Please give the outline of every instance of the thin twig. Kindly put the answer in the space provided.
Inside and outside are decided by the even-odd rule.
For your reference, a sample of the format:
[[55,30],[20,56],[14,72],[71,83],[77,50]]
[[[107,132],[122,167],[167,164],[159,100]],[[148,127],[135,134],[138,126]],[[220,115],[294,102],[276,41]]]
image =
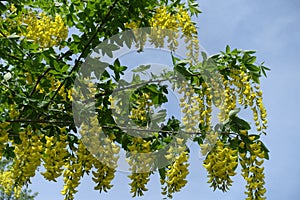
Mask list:
[[146,132],[150,133],[154,132],[165,133],[170,133],[174,134],[181,133],[192,135],[193,134],[200,134],[200,132],[194,132],[178,131],[170,131],[151,129],[145,129],[137,128],[133,128],[118,126],[102,126],[102,128],[107,128],[114,129],[118,128],[122,130],[122,131],[126,130],[127,131],[133,131]]
[[47,70],[43,72],[44,73],[40,75],[37,80],[30,94],[29,93],[29,97],[32,97],[33,93],[35,92],[38,85],[42,79],[52,68],[50,67],[51,68],[47,68]]
[[15,119],[13,120],[6,120],[6,122],[15,123],[44,123],[59,124],[65,124],[63,123],[67,124],[74,123],[73,121],[62,121],[48,120],[44,120],[38,119],[34,120],[30,119]]
[[8,54],[4,54],[7,55],[9,57],[19,61],[19,62],[23,62],[24,61],[19,58],[13,55]]

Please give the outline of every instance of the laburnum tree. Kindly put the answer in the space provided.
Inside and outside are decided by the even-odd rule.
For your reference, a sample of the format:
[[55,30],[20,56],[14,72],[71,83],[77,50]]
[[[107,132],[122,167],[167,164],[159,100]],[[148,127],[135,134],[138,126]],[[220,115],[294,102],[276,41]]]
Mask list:
[[[0,187],[0,199],[3,200],[14,200],[18,199],[23,200],[34,200],[34,198],[39,194],[37,193],[32,193],[32,192],[29,188],[29,190],[26,188],[21,191],[20,192],[17,197],[14,194],[13,188],[12,187],[10,192],[8,192],[8,188],[6,188]],[[11,162],[10,160],[2,159],[0,162],[0,172],[3,173],[4,169],[5,171],[8,165],[9,167]]]
[[[200,146],[204,157],[203,166],[207,171],[210,188],[228,191],[239,168],[246,183],[246,199],[266,199],[265,177],[263,163],[268,157],[268,150],[260,138],[267,133],[267,116],[263,101],[260,79],[269,69],[262,64],[256,64],[255,51],[234,49],[227,46],[224,51],[209,57],[200,48],[197,25],[193,20],[201,13],[195,0],[182,1],[178,0],[84,0],[12,0],[0,2],[0,158],[14,160],[0,173],[0,186],[9,195],[20,196],[23,186],[30,184],[30,179],[40,172],[47,181],[55,181],[59,177],[63,177],[64,187],[61,192],[65,199],[73,199],[82,176],[91,176],[95,184],[95,190],[106,192],[113,187],[112,183],[118,166],[118,153],[124,149],[131,174],[129,176],[132,196],[142,196],[147,189],[147,184],[152,173],[159,173],[163,196],[171,199],[175,192],[179,192],[187,183],[190,150],[186,143],[190,139]],[[105,44],[98,57],[107,56],[111,58],[120,47],[136,47],[138,53],[143,51],[148,42],[158,48],[169,48],[172,61],[171,71],[161,71],[159,78],[150,72],[151,65],[142,65],[132,70],[134,74],[131,82],[125,79],[124,74],[130,69],[117,59],[112,64],[98,61],[96,56],[92,56],[100,45]],[[176,90],[180,98],[180,107],[184,117],[178,119],[174,116],[167,118],[167,109],[159,109],[169,101],[168,90]],[[180,38],[187,46],[185,59],[175,54]],[[247,121],[240,117],[240,110],[250,111],[254,118]],[[218,123],[213,125],[212,118],[214,108],[218,108]],[[83,64],[89,65],[92,70],[83,72],[79,70]],[[148,81],[141,83],[142,75],[146,73],[151,74]],[[148,155],[152,152],[160,152],[155,159]],[[128,96],[128,100],[122,101],[124,95]],[[125,30],[126,34],[117,35]],[[174,82],[166,84],[170,79]]]

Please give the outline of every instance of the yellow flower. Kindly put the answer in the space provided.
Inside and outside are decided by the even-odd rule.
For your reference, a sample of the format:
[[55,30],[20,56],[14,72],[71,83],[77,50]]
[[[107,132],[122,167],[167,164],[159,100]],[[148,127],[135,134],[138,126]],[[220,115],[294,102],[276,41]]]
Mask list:
[[224,146],[226,145],[219,140],[218,140],[214,148],[207,156],[203,163],[203,165],[206,169],[208,172],[208,176],[209,180],[208,183],[211,183],[211,187],[220,189],[225,192],[233,182],[230,177],[236,175],[235,171],[234,171],[238,163],[237,162],[237,151]]
[[25,15],[23,20],[27,25],[25,36],[28,39],[36,41],[34,42],[38,44],[39,44],[41,48],[46,48],[54,46],[60,45],[60,43],[66,39],[68,35],[68,30],[66,26],[65,26],[61,17],[62,16],[56,15],[54,19],[52,19],[45,14],[46,13],[41,13],[39,14],[40,18],[39,18],[35,15],[33,13],[29,13],[31,14]]
[[246,189],[248,190],[244,193],[247,195],[247,199],[265,199],[264,195],[266,191],[266,190],[264,186],[265,183],[264,178],[264,167],[261,167],[264,161],[263,159],[264,157],[264,152],[263,152],[261,147],[261,143],[257,142],[254,143],[250,145],[249,146],[251,151],[247,158],[246,154],[242,156],[240,153],[242,166],[243,167],[242,171],[242,175],[247,182]]
[[178,192],[185,186],[187,182],[186,178],[189,173],[188,168],[189,164],[187,163],[188,161],[188,152],[184,151],[185,152],[180,153],[180,155],[176,157],[174,163],[168,166],[168,170],[166,172],[166,179],[161,181],[162,184],[166,183],[166,187],[163,188],[162,194],[166,194],[169,198],[172,198],[173,194],[173,193]]

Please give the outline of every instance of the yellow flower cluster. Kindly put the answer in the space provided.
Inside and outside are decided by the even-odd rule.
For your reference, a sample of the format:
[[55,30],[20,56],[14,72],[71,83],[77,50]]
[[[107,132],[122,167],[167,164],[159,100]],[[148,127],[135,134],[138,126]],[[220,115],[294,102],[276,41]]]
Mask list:
[[205,100],[202,102],[205,102],[204,105],[200,106],[199,111],[200,109],[200,122],[203,126],[205,131],[208,133],[211,131],[211,127],[212,111],[212,100],[213,98],[212,91],[211,87],[204,82],[201,83],[201,90],[202,88],[203,99],[205,96]]
[[[150,21],[151,27],[158,29],[151,37],[152,40],[157,47],[162,47],[164,43],[164,40],[167,36],[169,44],[169,49],[174,50],[179,46],[177,40],[179,36],[178,32],[181,30],[185,39],[185,43],[187,44],[187,48],[189,51],[187,55],[190,58],[194,61],[198,61],[199,47],[199,43],[196,29],[195,24],[192,20],[187,10],[181,5],[174,10],[170,10],[165,6],[157,8],[155,13],[153,17]],[[160,29],[167,29],[172,31],[165,31]]]
[[111,164],[111,167],[116,167],[116,164],[118,159],[117,155],[116,158],[114,155],[119,153],[120,147],[113,142],[115,138],[115,134],[112,134],[108,137],[104,137],[104,132],[103,134],[102,128],[99,124],[98,120],[97,115],[90,117],[88,125],[83,123],[81,126],[80,133],[82,135],[82,139],[81,139],[84,144],[89,147],[89,149],[90,153],[94,155],[101,160],[102,163],[107,163]]
[[[64,85],[63,84],[58,92],[58,95],[64,99],[66,102],[67,98],[66,99],[67,95],[69,100],[70,99],[71,101],[72,97],[70,95],[70,91],[66,89]],[[56,91],[62,83],[60,81],[56,81],[53,79],[52,78],[50,82],[51,86],[50,90],[52,91]]]
[[263,104],[262,99],[262,92],[258,84],[253,86],[252,87],[250,77],[242,68],[238,70],[233,68],[229,74],[230,79],[223,81],[225,89],[225,100],[221,108],[221,111],[219,115],[219,119],[224,122],[228,117],[229,112],[236,107],[236,101],[245,107],[250,107],[253,112],[253,119],[255,123],[257,130],[260,131],[267,129],[267,121],[266,116],[267,118],[266,110]]
[[130,192],[132,193],[132,197],[139,196],[143,196],[143,193],[148,190],[146,187],[147,184],[150,179],[150,172],[143,172],[139,173],[132,173],[132,174],[128,176],[131,180],[132,181],[128,184],[132,187],[131,188]]
[[0,160],[2,159],[3,149],[5,148],[5,144],[8,140],[8,132],[6,130],[10,123],[6,122],[2,123],[1,121],[0,126]]
[[74,195],[77,191],[76,189],[80,183],[80,180],[83,175],[83,171],[81,162],[77,159],[75,155],[71,154],[65,163],[65,169],[63,173],[64,187],[62,191],[61,190],[61,194],[65,195],[65,200],[70,200],[74,199]]
[[37,135],[37,134],[33,132],[30,126],[28,126],[26,131],[22,131],[18,134],[20,134],[20,138],[22,142],[21,144],[16,144],[15,147],[15,152],[17,159],[15,159],[14,170],[17,170],[16,177],[18,177],[17,173],[18,174],[22,175],[23,178],[14,179],[17,180],[22,180],[19,182],[24,183],[29,179],[26,179],[32,177],[35,175],[35,171],[37,168],[41,163],[41,155],[43,143],[41,141],[41,135]]
[[81,162],[83,169],[84,172],[89,173],[89,172],[92,168],[94,159],[95,159],[93,155],[88,151],[86,147],[83,143],[82,140],[79,140],[79,142],[77,152],[77,157],[80,162]]
[[177,31],[180,27],[185,36],[186,35],[191,36],[197,34],[197,31],[195,25],[192,21],[190,16],[187,10],[182,6],[178,6],[175,10],[175,12],[173,11],[169,11],[167,7],[163,6],[156,9],[155,13],[153,17],[150,22],[151,26],[154,27],[158,27],[162,29],[169,29],[175,31]]
[[23,22],[27,24],[27,26],[25,36],[28,39],[36,41],[34,42],[38,44],[39,44],[41,48],[46,48],[60,45],[60,43],[66,39],[68,35],[68,29],[65,25],[61,17],[62,16],[56,15],[54,19],[53,19],[45,14],[47,13],[40,13],[38,18],[34,13],[28,13],[30,14],[24,16]]
[[96,190],[100,190],[98,191],[102,192],[102,190],[106,192],[114,186],[111,183],[115,176],[115,168],[111,168],[111,167],[104,164],[100,161],[95,159],[94,162],[94,166],[96,170],[92,172],[94,177],[93,176],[93,180],[97,185],[93,188]]
[[198,87],[196,92],[192,85],[188,85],[187,81],[183,81],[178,91],[179,94],[183,94],[183,96],[180,100],[180,104],[181,110],[184,115],[182,119],[182,122],[187,132],[194,132],[194,133],[198,131],[198,126],[200,123],[201,131],[205,131],[208,135],[211,131],[211,125],[212,115],[213,109],[212,111],[213,98],[215,101],[219,101],[219,105],[222,100],[219,94],[220,89],[212,89],[213,85],[202,82]]
[[152,161],[152,157],[148,154],[151,153],[151,142],[147,141],[140,137],[134,137],[131,142],[128,146],[128,149],[130,153],[130,157],[127,160],[130,166],[131,174],[128,176],[131,180],[130,184],[131,188],[131,192],[133,197],[138,196],[142,196],[144,191],[147,191],[146,185],[150,179],[150,173]]
[[67,135],[60,134],[58,137],[50,136],[52,137],[45,136],[46,142],[44,149],[43,159],[44,165],[43,165],[46,170],[46,172],[41,172],[41,173],[45,178],[46,179],[52,181],[56,181],[55,179],[61,176],[63,170],[64,162],[65,158],[69,155],[67,149],[67,143],[68,145],[67,139]]
[[[174,31],[178,30],[179,26],[183,23],[177,21],[179,16],[182,17],[177,13],[175,14],[168,11],[166,6],[162,6],[162,7],[157,8],[154,15],[150,21],[151,26],[154,27],[158,27],[164,29],[169,29]],[[187,16],[189,17],[188,14]]]
[[16,104],[14,103],[15,104],[11,104],[9,110],[9,116],[11,119],[15,119],[14,118],[19,116],[19,114],[20,114]]
[[216,143],[217,143],[218,139],[218,132],[214,132],[212,131],[208,133],[206,133],[206,135],[205,139],[203,143],[204,144],[200,144],[201,150],[201,154],[204,156],[208,155],[206,154],[208,153],[214,148]]
[[197,95],[193,95],[195,94],[194,88],[193,90],[192,86],[188,86],[188,84],[185,80],[181,85],[180,89],[178,91],[179,94],[183,94],[183,96],[180,100],[180,104],[181,110],[184,115],[182,118],[182,122],[185,127],[185,131],[191,133],[196,132],[197,128],[197,126],[200,120],[199,116],[199,107],[203,106],[203,101],[201,97]]
[[209,153],[204,161],[203,166],[207,169],[208,173],[209,180],[208,181],[214,189],[214,190],[217,188],[222,190],[223,191],[227,191],[232,184],[233,180],[232,182],[231,176],[233,176],[236,174],[235,169],[238,163],[237,156],[237,150],[234,150],[229,147],[226,147],[222,141],[218,140],[213,150]]
[[172,162],[175,161],[178,156],[179,155],[183,152],[186,151],[187,148],[186,147],[185,141],[187,141],[183,138],[176,137],[174,138],[173,139],[174,143],[171,143],[168,149],[167,148],[167,153],[166,153],[165,157],[167,160]]
[[64,196],[65,194],[65,199],[74,199],[74,195],[77,191],[76,189],[80,183],[80,180],[83,176],[85,172],[88,173],[91,169],[93,165],[97,161],[90,153],[86,148],[82,142],[80,139],[79,142],[78,147],[76,151],[76,157],[75,154],[70,155],[68,159],[68,163],[65,165],[65,169],[63,175],[64,179],[64,183],[65,183],[64,188],[61,192]]
[[149,113],[152,105],[154,104],[151,102],[150,95],[146,93],[144,93],[138,97],[140,98],[135,102],[134,102],[137,106],[132,108],[131,110],[131,114],[130,114],[129,118],[143,122],[147,122],[147,113]]
[[177,9],[176,18],[179,24],[179,27],[181,27],[184,34],[192,36],[193,35],[197,34],[197,30],[196,29],[194,21],[193,23],[190,16],[188,12],[183,6],[178,6]]
[[150,36],[150,41],[157,47],[163,47],[165,42],[166,37],[168,40],[169,46],[168,44],[169,49],[173,51],[178,47],[178,43],[177,39],[178,37],[179,25],[177,21],[176,16],[170,12],[167,11],[167,7],[163,6],[165,7],[161,7],[157,8],[154,15],[150,21],[150,25],[152,28],[152,32]]
[[[251,108],[253,112],[253,120],[255,121],[255,125],[256,125],[258,131],[264,130],[267,129],[267,118],[266,120],[267,114],[266,109],[263,104],[262,97],[262,91],[261,90],[257,90],[256,93],[256,106],[254,106]],[[258,115],[259,113],[260,118],[259,120]],[[259,89],[258,85],[257,88]]]
[[[56,79],[54,75],[50,74],[47,74],[40,82],[36,87],[36,92],[42,94],[47,95],[54,94],[54,92],[58,89],[62,82]],[[69,100],[71,101],[73,100],[72,95],[73,90],[74,89],[65,87],[63,84],[58,92],[58,96],[64,100],[65,101]],[[31,74],[27,73],[26,74],[26,82],[29,84],[31,84],[34,78]],[[46,87],[44,86],[47,85]]]
[[139,49],[141,51],[142,51],[147,40],[147,36],[146,29],[139,29],[140,27],[140,22],[133,21],[129,23],[127,23],[126,22],[125,27],[130,29],[132,30],[135,37],[135,43],[136,41],[135,47]]
[[169,165],[165,175],[167,179],[161,179],[161,183],[162,185],[166,184],[167,185],[162,188],[162,193],[163,195],[167,195],[168,198],[172,198],[174,193],[179,191],[185,186],[187,182],[186,178],[189,173],[188,168],[189,164],[187,163],[188,161],[188,156],[189,158],[188,152],[184,151],[182,152],[181,152],[179,156],[176,157],[174,162],[172,163],[174,164]]
[[[17,191],[30,181],[30,178],[35,176],[35,170],[39,167],[41,163],[42,151],[42,147],[41,136],[33,132],[29,125],[26,129],[19,132],[19,135],[21,142],[20,144],[13,143],[14,147],[15,147],[14,152],[16,156],[12,167],[5,172],[6,176],[11,176],[11,180],[13,180],[12,185],[4,184],[6,188],[3,189],[7,190],[11,190],[13,188]],[[4,185],[1,181],[0,185]]]
[[[80,133],[82,136],[82,140],[83,144],[87,145],[89,149],[90,155],[87,155],[85,163],[80,163],[85,166],[85,170],[89,169],[91,165],[88,161],[89,156],[93,163],[96,170],[92,172],[94,176],[93,181],[97,184],[95,189],[101,191],[106,191],[112,187],[111,182],[113,180],[116,167],[117,167],[118,158],[117,154],[119,153],[120,147],[116,145],[112,140],[116,138],[112,133],[109,137],[105,137],[101,135],[105,133],[103,133],[98,121],[97,114],[89,119],[89,123],[81,125]],[[95,158],[91,158],[91,154],[95,156]]]
[[18,10],[17,9],[14,4],[11,4],[10,8],[8,9],[13,13],[14,13]]
[[212,71],[208,74],[203,73],[202,76],[205,81],[202,85],[202,87],[205,91],[204,93],[212,100],[213,104],[218,108],[221,106],[224,100],[224,96],[226,95],[226,91],[223,89],[226,89],[224,82],[224,78],[215,68],[214,71]]
[[247,183],[246,187],[247,191],[245,193],[247,196],[246,200],[262,200],[267,198],[263,195],[266,193],[266,188],[264,187],[265,183],[264,178],[265,178],[264,171],[264,167],[262,167],[262,165],[264,161],[264,152],[262,151],[261,144],[260,142],[253,142],[255,143],[249,145],[250,147],[250,152],[240,153],[240,161],[242,168],[242,176],[243,176]]
[[230,111],[235,109],[236,107],[236,102],[237,100],[236,95],[236,91],[235,89],[230,87],[229,82],[229,81],[224,79],[223,81],[224,87],[224,94],[225,98],[223,102],[220,107],[220,112],[218,116],[221,122],[225,121],[229,117],[228,115]]
[[198,61],[199,51],[199,43],[195,24],[192,20],[187,9],[182,5],[172,9],[165,6],[158,7],[155,11],[155,13],[149,22],[151,27],[149,38],[147,34],[147,30],[141,29],[139,21],[132,21],[125,24],[126,28],[132,29],[135,37],[136,42],[136,48],[142,50],[147,40],[148,39],[150,43],[155,45],[155,47],[164,47],[167,38],[168,47],[171,51],[175,51],[178,47],[179,31],[181,31],[184,38],[184,42],[188,45],[186,47],[188,51],[187,57],[192,59],[195,63]]
[[147,141],[140,137],[134,137],[133,139],[132,137],[132,141],[128,146],[128,150],[129,148],[130,153],[134,154],[141,153],[147,153],[151,152],[151,146],[150,148],[151,142],[152,141]]
[[13,188],[14,197],[19,198],[21,193],[21,186],[14,186],[14,179],[13,173],[15,172],[9,171],[0,171],[0,184],[1,188],[5,194],[9,196],[12,195],[12,190]]
[[182,6],[180,6],[179,8],[178,6],[177,16],[177,20],[179,23],[179,28],[180,26],[185,37],[185,42],[187,45],[188,54],[187,52],[188,59],[189,58],[196,63],[198,62],[199,50],[199,43],[198,36],[195,24],[191,19],[191,18],[187,10]]

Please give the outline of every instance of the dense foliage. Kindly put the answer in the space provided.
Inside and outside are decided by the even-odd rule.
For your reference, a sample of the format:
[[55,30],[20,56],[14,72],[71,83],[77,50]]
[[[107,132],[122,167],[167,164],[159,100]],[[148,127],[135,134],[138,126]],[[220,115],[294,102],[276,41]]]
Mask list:
[[[64,176],[64,188],[62,192],[66,199],[73,199],[83,175],[92,174],[96,190],[107,192],[111,187],[118,164],[118,153],[125,149],[130,173],[129,177],[132,196],[142,196],[146,190],[150,175],[156,171],[160,174],[163,195],[172,199],[173,194],[180,191],[187,183],[189,150],[186,141],[191,139],[200,146],[205,159],[203,165],[207,170],[209,183],[212,188],[226,191],[231,187],[238,165],[246,182],[246,199],[265,199],[264,172],[263,161],[268,158],[268,150],[261,140],[261,136],[266,134],[267,124],[267,116],[259,83],[261,77],[268,68],[256,64],[255,51],[247,51],[226,47],[225,51],[209,57],[200,49],[196,24],[192,19],[200,13],[197,2],[192,0],[186,2],[161,0],[91,0],[87,1],[73,0],[15,0],[0,1],[0,157],[14,160],[0,175],[0,184],[8,194],[13,187],[17,199],[21,190],[39,170],[46,180],[55,181],[59,177]],[[135,74],[131,82],[125,80],[123,75],[130,69],[116,59],[113,64],[101,63],[91,55],[99,45],[108,41],[107,47],[102,49],[102,56],[113,58],[114,53],[122,46],[136,46],[137,52],[142,52],[148,39],[158,48],[169,48],[173,63],[172,72],[162,72],[160,77],[153,76],[146,84],[141,84],[141,77],[151,66],[142,65],[133,70]],[[167,111],[159,108],[168,101],[168,90],[177,91],[180,97],[180,107],[183,114],[182,120],[173,116],[167,119]],[[179,59],[175,54],[181,35],[186,47],[186,57]],[[240,109],[252,111],[253,119],[246,121],[239,116]],[[114,44],[110,38],[123,31],[130,32],[134,37],[128,39],[115,37]],[[219,109],[219,123],[212,125],[212,115],[214,107]],[[81,73],[80,66],[87,63],[94,69],[86,74]],[[93,105],[93,115],[89,115],[88,102],[91,98],[95,101]],[[125,93],[131,89],[129,101],[118,101]],[[153,158],[146,153],[164,151],[161,157]],[[91,73],[99,81],[91,81]],[[97,133],[102,132],[106,137],[100,137]],[[167,84],[170,79],[178,81]],[[75,80],[79,80],[76,88],[74,84]],[[153,27],[150,29],[140,29],[144,27]],[[74,110],[79,114],[74,117]],[[121,120],[126,115],[126,121]]]

